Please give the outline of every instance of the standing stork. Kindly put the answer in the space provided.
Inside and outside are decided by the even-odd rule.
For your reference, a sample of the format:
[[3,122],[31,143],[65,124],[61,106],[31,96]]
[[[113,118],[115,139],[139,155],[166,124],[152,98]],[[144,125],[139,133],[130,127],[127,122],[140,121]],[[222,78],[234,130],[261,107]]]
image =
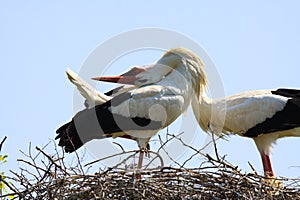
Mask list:
[[[194,95],[199,96],[201,91],[206,85],[206,78],[201,60],[192,52],[183,48],[174,48],[165,53],[161,59],[155,64],[159,66],[163,65],[173,70],[170,74],[157,82],[135,87],[129,90],[114,96],[103,103],[83,110],[77,113],[70,122],[66,123],[57,130],[57,135],[56,139],[59,139],[59,145],[63,147],[66,152],[72,152],[78,149],[84,144],[93,139],[101,139],[109,136],[116,137],[122,137],[127,135],[137,139],[141,152],[140,158],[143,158],[143,151],[151,137],[159,131],[169,125],[185,111],[190,103],[191,99]],[[121,80],[120,83],[128,83],[133,80]],[[141,169],[141,161],[137,167]]]
[[[278,89],[276,90],[264,90],[250,91],[218,99],[212,99],[208,98],[204,90],[200,93],[199,97],[192,100],[192,105],[194,114],[201,128],[206,132],[210,132],[215,130],[220,131],[224,134],[228,134],[233,133],[244,137],[248,137],[253,139],[261,156],[265,177],[274,177],[274,173],[271,162],[270,156],[273,144],[280,138],[291,136],[300,137],[300,90],[294,89]],[[138,84],[137,80],[148,82],[152,82],[158,79],[163,79],[173,72],[160,70],[153,74],[151,70],[144,69],[142,70],[132,70],[128,74],[121,75],[121,79],[128,80],[133,80],[130,84]],[[97,80],[109,81],[118,79],[117,75],[116,77],[101,77]],[[214,133],[220,134],[218,131]]]
[[274,177],[274,173],[272,167],[270,157],[272,146],[276,141],[277,139],[290,136],[300,136],[300,90],[292,89],[278,89],[276,90],[265,90],[249,91],[219,99],[210,99],[203,92],[199,97],[199,101],[192,101],[193,110],[199,124],[204,131],[208,132],[216,127],[221,129],[224,134],[233,133],[244,137],[248,137],[253,139],[261,156],[265,177]]
[[[124,93],[137,87],[150,84],[159,82],[162,79],[174,69],[170,67],[162,64],[156,63],[158,64],[152,64],[143,67],[139,66],[135,66],[125,73],[119,76],[110,76],[95,78],[91,78],[94,80],[112,82],[124,83],[124,85],[120,86],[109,91],[105,93],[102,93],[98,91],[85,81],[77,74],[68,68],[66,71],[67,76],[71,83],[74,84],[79,92],[85,100],[83,105],[87,108],[92,108],[96,105],[100,105],[110,100],[114,97],[120,94]],[[120,137],[137,141],[137,138],[129,135],[121,135]],[[147,145],[147,149],[150,150],[149,142]],[[113,135],[104,135],[107,137],[111,137]],[[156,74],[159,76],[152,76]],[[131,75],[138,75],[136,76],[129,76]]]

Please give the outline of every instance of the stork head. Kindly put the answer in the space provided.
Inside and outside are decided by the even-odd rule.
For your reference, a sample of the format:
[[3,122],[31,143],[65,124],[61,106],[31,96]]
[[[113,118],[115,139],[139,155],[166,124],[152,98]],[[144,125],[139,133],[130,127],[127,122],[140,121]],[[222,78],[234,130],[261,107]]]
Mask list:
[[207,84],[207,79],[206,74],[204,70],[204,64],[202,60],[195,53],[188,49],[181,47],[176,47],[178,48],[173,48],[166,52],[158,62],[159,63],[163,65],[166,65],[173,69],[180,71],[191,84],[191,85],[194,90],[196,96],[199,97],[200,93],[205,92]]
[[104,76],[92,78],[94,80],[110,82],[125,84],[129,84],[137,86],[145,85],[158,82],[171,73],[175,70],[183,75],[191,84],[194,90],[195,94],[199,96],[201,91],[205,90],[207,82],[206,75],[204,69],[204,65],[200,58],[196,54],[189,50],[181,47],[177,47],[169,50],[154,64],[149,65],[141,67],[139,66],[135,66],[125,73],[121,75],[117,76]]

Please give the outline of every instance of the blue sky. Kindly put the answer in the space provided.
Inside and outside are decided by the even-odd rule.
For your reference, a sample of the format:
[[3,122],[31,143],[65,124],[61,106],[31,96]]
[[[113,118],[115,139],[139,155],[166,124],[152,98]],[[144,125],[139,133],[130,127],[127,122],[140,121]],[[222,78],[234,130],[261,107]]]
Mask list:
[[[18,165],[16,159],[22,156],[19,150],[27,151],[30,142],[35,146],[42,146],[54,138],[56,129],[63,123],[70,119],[73,114],[73,96],[74,88],[65,77],[65,71],[68,66],[78,73],[84,61],[96,47],[110,38],[123,32],[146,27],[154,27],[176,31],[187,36],[203,47],[214,62],[222,79],[226,95],[254,89],[272,89],[280,87],[300,88],[299,76],[300,70],[300,37],[300,24],[299,3],[295,1],[223,1],[191,1],[187,2],[177,1],[153,1],[145,3],[138,1],[108,1],[104,2],[96,1],[83,2],[75,1],[54,2],[50,1],[43,2],[37,1],[0,1],[0,48],[1,72],[0,77],[1,90],[0,137],[9,136],[2,151],[10,156],[8,162],[3,166],[5,171],[9,169],[17,169]],[[220,153],[227,156],[227,160],[246,171],[250,171],[247,161],[252,163],[262,173],[261,161],[253,141],[250,139],[232,136],[229,141],[219,142],[219,149]],[[277,175],[293,177],[299,177],[299,168],[292,166],[300,166],[300,160],[298,155],[300,138],[286,138],[278,141],[274,149],[272,156],[274,170]],[[133,57],[128,68],[133,65],[145,62],[141,56]],[[146,58],[155,61],[158,57]],[[116,68],[115,73],[123,72]]]

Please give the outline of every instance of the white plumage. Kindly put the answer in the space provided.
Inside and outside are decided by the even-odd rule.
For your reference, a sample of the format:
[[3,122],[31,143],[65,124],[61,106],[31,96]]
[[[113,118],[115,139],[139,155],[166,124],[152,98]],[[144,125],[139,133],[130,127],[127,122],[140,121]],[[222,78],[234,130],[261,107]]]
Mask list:
[[66,73],[68,78],[77,88],[80,93],[85,99],[85,104],[87,108],[91,108],[96,105],[100,105],[112,99],[112,97],[111,97],[99,92],[89,84],[81,78],[75,73],[70,69],[67,69]]
[[272,146],[278,138],[290,136],[300,136],[299,126],[300,128],[300,91],[291,89],[279,89],[277,90],[266,90],[250,91],[227,97],[218,99],[209,99],[204,93],[200,96],[198,101],[193,101],[192,103],[195,115],[202,129],[207,132],[216,130],[216,132],[220,131],[225,134],[234,133],[241,136],[253,138],[261,155],[266,176],[274,176],[270,158]]
[[[300,90],[290,89],[279,89],[277,90],[265,90],[249,91],[223,98],[217,99],[211,99],[207,97],[204,90],[202,90],[198,98],[193,98],[192,103],[194,114],[202,129],[206,132],[212,132],[219,135],[222,134],[229,134],[233,133],[245,137],[253,138],[261,155],[265,174],[267,176],[274,176],[270,158],[272,146],[279,138],[290,136],[300,136]],[[156,80],[172,75],[173,71],[157,71],[153,74],[154,68],[151,73],[148,69],[144,69],[142,73],[138,73],[137,78],[146,82],[153,82]],[[134,72],[131,72],[130,76],[133,76]]]
[[[198,116],[197,117],[203,130],[207,131],[207,125],[215,122],[210,122],[211,115],[212,117],[217,119],[226,115],[225,121],[222,129],[224,133],[229,132],[237,133],[242,136],[247,130],[264,121],[268,118],[270,118],[277,112],[283,109],[287,101],[287,98],[282,96],[274,95],[268,90],[260,90],[254,91],[245,92],[235,95],[224,98],[216,99],[210,99],[203,95],[200,98],[199,111],[194,113]],[[213,109],[217,112],[213,113],[211,107],[217,108],[219,109]]]
[[[161,71],[170,72],[165,69],[166,67],[174,71],[174,72],[165,77],[157,79],[155,83],[150,83],[134,77],[134,80],[130,79],[125,80],[124,83],[128,83],[131,81],[137,81],[139,87],[133,86],[128,89],[127,87],[118,90],[118,94],[113,96],[112,98],[97,92],[85,82],[77,76],[69,71],[67,72],[70,80],[76,85],[80,92],[87,99],[88,108],[76,114],[70,122],[64,125],[57,130],[58,135],[55,139],[59,139],[59,145],[64,147],[66,152],[72,152],[79,148],[85,143],[93,139],[99,139],[107,137],[132,137],[137,140],[141,149],[144,149],[149,139],[161,129],[167,126],[175,120],[180,114],[186,110],[191,101],[193,94],[199,95],[202,88],[205,88],[206,82],[205,74],[203,74],[202,64],[198,58],[193,53],[186,49],[182,48],[174,48],[167,52],[163,56],[157,63]],[[127,77],[131,74],[126,73]],[[139,70],[140,73],[144,70]],[[151,67],[149,69],[156,69]]]

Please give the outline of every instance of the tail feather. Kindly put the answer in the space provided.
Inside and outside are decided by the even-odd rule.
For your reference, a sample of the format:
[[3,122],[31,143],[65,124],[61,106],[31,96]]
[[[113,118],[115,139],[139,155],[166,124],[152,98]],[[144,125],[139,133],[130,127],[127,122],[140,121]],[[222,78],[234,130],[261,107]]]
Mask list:
[[85,103],[87,108],[90,108],[96,105],[98,105],[102,104],[111,99],[111,97],[99,92],[85,81],[82,79],[74,72],[70,69],[67,69],[66,73],[69,80],[75,85],[82,96],[86,99]]
[[59,139],[59,146],[64,147],[65,152],[70,153],[74,152],[82,146],[83,146],[83,143],[80,138],[74,124],[74,122],[73,120],[69,122],[57,129],[56,133],[58,134],[55,139]]

